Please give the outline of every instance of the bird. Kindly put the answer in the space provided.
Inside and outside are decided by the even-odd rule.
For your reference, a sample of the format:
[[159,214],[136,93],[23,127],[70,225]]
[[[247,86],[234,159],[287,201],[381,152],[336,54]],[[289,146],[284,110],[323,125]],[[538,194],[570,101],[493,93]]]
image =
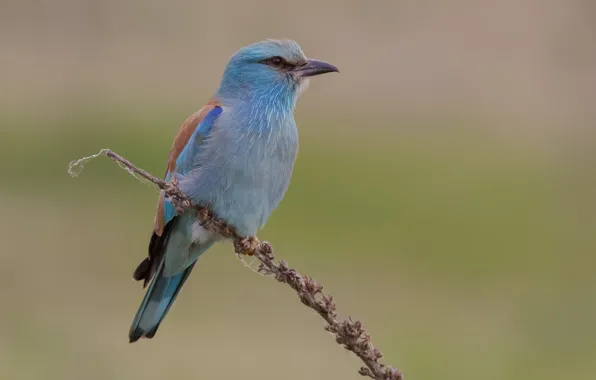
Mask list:
[[[173,142],[167,161],[165,180],[176,185],[195,204],[207,207],[216,215],[234,227],[239,236],[253,236],[264,226],[273,210],[277,208],[288,188],[298,150],[298,133],[294,117],[297,99],[305,90],[311,77],[326,73],[339,72],[337,67],[323,61],[307,58],[297,42],[287,39],[267,39],[241,48],[231,56],[224,70],[218,89],[205,105],[185,120]],[[215,243],[225,238],[200,226],[195,209],[177,210],[162,189],[160,193],[148,250],[148,255],[138,266],[133,275],[134,280],[143,282],[143,288],[148,287],[129,331],[129,340],[132,344],[142,338],[153,338],[193,269],[199,257]]]

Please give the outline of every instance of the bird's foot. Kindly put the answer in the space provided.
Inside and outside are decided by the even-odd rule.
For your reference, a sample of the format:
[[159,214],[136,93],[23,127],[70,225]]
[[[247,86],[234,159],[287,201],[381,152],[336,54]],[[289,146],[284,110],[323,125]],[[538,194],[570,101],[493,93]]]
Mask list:
[[236,239],[234,243],[235,251],[240,255],[253,256],[260,244],[260,242],[256,236],[252,236],[247,238]]

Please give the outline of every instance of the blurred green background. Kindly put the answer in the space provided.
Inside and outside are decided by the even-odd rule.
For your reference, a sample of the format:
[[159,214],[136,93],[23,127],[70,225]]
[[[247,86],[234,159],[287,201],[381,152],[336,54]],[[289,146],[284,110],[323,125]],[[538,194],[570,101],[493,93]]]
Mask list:
[[109,147],[156,175],[162,174],[173,136],[184,119],[212,96],[228,57],[241,46],[270,36],[296,39],[308,55],[337,64],[342,74],[316,78],[299,103],[296,116],[302,141],[290,191],[259,237],[272,241],[278,256],[321,282],[336,299],[341,314],[361,318],[389,363],[402,369],[407,379],[594,379],[596,350],[596,153],[594,149],[596,82],[596,8],[588,1],[374,1],[300,1],[287,7],[276,1],[227,3],[194,1],[88,0],[29,1],[1,0],[0,5],[0,174],[0,297],[0,379],[305,379],[358,379],[359,361],[339,348],[324,330],[320,318],[300,304],[293,292],[273,280],[256,275],[236,258],[229,244],[221,244],[204,255],[154,340],[128,345],[128,327],[144,293],[130,276],[146,252],[158,192],[137,182],[105,157],[91,162],[76,181],[66,174],[67,162]]

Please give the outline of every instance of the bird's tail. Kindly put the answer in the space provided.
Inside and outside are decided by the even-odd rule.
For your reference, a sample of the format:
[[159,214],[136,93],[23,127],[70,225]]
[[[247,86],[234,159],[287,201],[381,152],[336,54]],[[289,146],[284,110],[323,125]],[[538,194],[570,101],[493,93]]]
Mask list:
[[160,324],[170,308],[195,265],[196,261],[182,272],[170,277],[163,276],[164,259],[162,259],[159,267],[134,318],[129,334],[129,339],[131,343],[136,341],[142,337],[148,338],[152,338],[155,334]]

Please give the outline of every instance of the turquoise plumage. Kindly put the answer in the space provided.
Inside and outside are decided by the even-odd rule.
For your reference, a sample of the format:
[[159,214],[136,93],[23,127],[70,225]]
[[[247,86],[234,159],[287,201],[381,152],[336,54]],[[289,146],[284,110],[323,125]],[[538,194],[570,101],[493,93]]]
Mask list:
[[[266,222],[283,197],[288,187],[298,148],[298,136],[293,114],[300,90],[311,76],[337,71],[336,67],[321,61],[306,58],[298,44],[289,40],[268,40],[253,44],[239,50],[230,60],[225,70],[218,90],[211,101],[183,124],[170,152],[165,180],[176,182],[181,190],[197,204],[208,206],[219,216],[235,227],[239,234],[246,236],[254,235]],[[149,246],[149,255],[135,271],[134,278],[150,285],[131,326],[129,338],[132,343],[142,337],[152,338],[166,315],[192,270],[199,256],[222,237],[203,229],[197,221],[195,211],[186,210],[180,216],[162,192],[159,199],[153,234]]]

